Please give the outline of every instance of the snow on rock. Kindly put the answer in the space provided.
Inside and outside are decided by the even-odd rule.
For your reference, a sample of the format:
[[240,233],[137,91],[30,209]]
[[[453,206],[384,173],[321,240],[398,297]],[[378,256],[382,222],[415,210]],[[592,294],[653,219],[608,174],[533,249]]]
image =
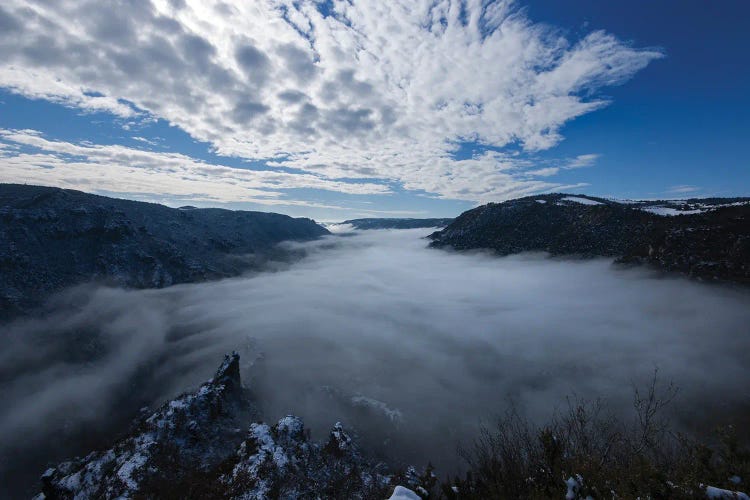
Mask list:
[[421,497],[411,490],[405,487],[401,486],[397,486],[394,490],[392,495],[387,500],[421,500]]
[[[234,353],[225,357],[215,376],[192,394],[185,394],[135,421],[130,434],[105,451],[91,453],[84,458],[65,462],[46,471],[42,477],[42,492],[37,498],[73,499],[158,498],[167,489],[175,496],[255,499],[308,497],[313,491],[319,498],[382,498],[387,495],[391,478],[383,472],[383,465],[373,465],[366,461],[341,423],[336,423],[330,433],[328,441],[322,444],[311,442],[301,419],[291,415],[283,417],[274,426],[259,422],[247,425],[256,415],[240,382],[239,355]],[[243,437],[241,429],[249,429]]]
[[580,488],[580,484],[579,481],[571,476],[565,482],[567,489],[565,497],[566,500],[573,500],[576,498],[577,492]]
[[566,488],[565,500],[594,500],[590,495],[583,496],[584,483],[584,479],[580,474],[576,474],[575,477],[570,477],[564,481]]
[[542,199],[536,199],[535,201],[538,203],[542,204],[546,204],[547,202],[546,200]]
[[220,480],[228,497],[248,499],[283,498],[303,498],[314,492],[321,497],[368,498],[384,490],[391,479],[367,464],[339,422],[334,426],[327,444],[322,445],[308,441],[301,418],[287,415],[272,427],[265,424],[253,424],[245,441],[241,444],[237,453],[238,460],[231,472],[222,476]]
[[676,200],[666,200],[665,204],[670,206],[666,206],[662,204],[654,204],[647,206],[641,207],[642,210],[661,216],[672,216],[696,214],[709,212],[724,208],[747,206],[750,202],[745,201],[741,201],[729,203],[702,203],[698,201]]
[[330,434],[328,446],[331,452],[335,454],[344,453],[351,447],[352,441],[348,434],[344,430],[341,422],[336,422]]
[[686,215],[700,213],[706,211],[701,209],[683,210],[679,210],[671,207],[657,206],[650,206],[648,207],[643,207],[642,210],[656,215],[665,216],[671,216]]
[[560,201],[567,201],[587,205],[602,205],[602,203],[598,201],[589,199],[587,198],[571,196],[567,196],[560,199]]
[[743,492],[727,490],[711,486],[705,486],[707,498],[712,499],[723,499],[750,500],[750,496]]
[[142,484],[152,482],[156,475],[173,473],[168,467],[180,467],[188,464],[200,470],[211,468],[230,455],[227,445],[238,444],[242,437],[236,433],[238,409],[243,400],[239,375],[239,354],[227,355],[213,379],[203,384],[195,394],[185,394],[164,405],[148,417],[134,423],[134,432],[105,452],[94,452],[81,459],[66,462],[46,471],[42,477],[42,491],[47,498],[130,498],[140,492]]

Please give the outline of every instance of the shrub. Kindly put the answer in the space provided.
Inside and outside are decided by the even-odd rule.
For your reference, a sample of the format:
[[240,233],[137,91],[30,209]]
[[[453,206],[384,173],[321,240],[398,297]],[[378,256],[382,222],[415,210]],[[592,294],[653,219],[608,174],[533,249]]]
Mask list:
[[678,392],[673,385],[660,386],[657,370],[645,392],[634,388],[632,421],[615,418],[600,400],[588,401],[570,397],[565,411],[554,416],[549,424],[537,428],[512,409],[492,427],[483,426],[476,441],[460,452],[469,467],[464,477],[445,482],[434,496],[467,499],[511,498],[544,499],[548,498],[585,499],[706,498],[706,485],[737,491],[741,481],[750,477],[750,453],[741,444],[733,427],[717,429],[717,444],[708,445],[673,431],[663,412]]

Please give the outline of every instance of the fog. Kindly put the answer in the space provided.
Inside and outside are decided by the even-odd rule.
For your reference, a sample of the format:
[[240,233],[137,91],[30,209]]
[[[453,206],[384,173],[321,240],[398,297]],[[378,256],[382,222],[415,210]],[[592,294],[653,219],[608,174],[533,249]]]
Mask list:
[[500,258],[479,253],[463,254],[425,248],[427,230],[363,231],[348,237],[336,236],[292,247],[306,251],[304,259],[271,272],[217,282],[138,292],[85,285],[55,298],[44,318],[17,321],[3,327],[0,357],[0,450],[4,472],[37,466],[104,444],[105,437],[123,430],[141,405],[152,405],[190,389],[211,376],[225,353],[236,349],[242,356],[244,382],[253,392],[264,420],[273,420],[290,413],[302,416],[315,437],[323,437],[338,419],[358,432],[361,443],[397,463],[438,463],[443,474],[454,469],[456,445],[474,436],[478,423],[502,412],[512,403],[531,418],[542,422],[564,403],[566,395],[606,398],[614,412],[626,411],[631,400],[631,386],[648,380],[656,366],[663,380],[673,380],[681,389],[674,406],[679,425],[695,428],[748,409],[750,382],[747,353],[750,345],[750,296],[746,291],[658,276],[644,270],[618,268],[609,260],[558,260],[535,254]]

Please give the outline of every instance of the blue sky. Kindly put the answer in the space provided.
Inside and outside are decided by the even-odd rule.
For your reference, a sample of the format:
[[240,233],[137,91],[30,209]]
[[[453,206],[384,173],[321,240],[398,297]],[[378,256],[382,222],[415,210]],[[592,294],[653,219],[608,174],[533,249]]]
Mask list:
[[273,0],[251,2],[143,1],[134,9],[81,0],[63,0],[53,3],[13,0],[0,7],[0,50],[9,56],[0,65],[0,181],[51,185],[178,206],[185,204],[274,211],[326,220],[373,216],[411,217],[452,216],[481,203],[548,191],[565,191],[626,198],[660,198],[749,195],[750,179],[747,156],[750,73],[748,35],[742,31],[750,6],[742,1],[597,2],[592,0],[508,2],[429,0],[414,2],[292,2]]
[[696,191],[684,195],[707,196],[748,196],[750,192],[750,163],[747,158],[750,141],[750,52],[750,39],[746,22],[750,13],[750,3],[741,0],[706,2],[698,0],[674,1],[597,2],[590,0],[577,0],[573,2],[535,1],[528,6],[530,16],[576,29],[606,29],[637,44],[662,47],[666,57],[649,66],[625,85],[607,90],[614,102],[606,108],[570,123],[564,130],[566,140],[560,144],[558,151],[574,150],[587,144],[601,144],[602,158],[587,178],[591,185],[587,192],[628,197],[661,197],[670,195],[669,186],[695,186]]

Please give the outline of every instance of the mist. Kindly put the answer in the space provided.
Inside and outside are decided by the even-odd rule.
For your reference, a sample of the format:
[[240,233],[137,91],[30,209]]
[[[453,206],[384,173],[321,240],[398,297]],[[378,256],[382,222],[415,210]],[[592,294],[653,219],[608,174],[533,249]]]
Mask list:
[[123,431],[142,405],[153,405],[193,388],[211,376],[226,352],[241,352],[243,381],[251,390],[264,420],[271,421],[290,413],[302,416],[315,437],[322,438],[337,420],[356,430],[361,444],[394,463],[437,464],[442,475],[457,468],[456,446],[473,438],[480,423],[504,412],[512,404],[535,421],[544,421],[572,394],[587,398],[603,397],[615,412],[625,412],[631,403],[631,385],[646,382],[658,366],[660,379],[673,381],[681,389],[673,410],[679,425],[693,429],[749,409],[750,295],[747,291],[660,276],[642,269],[623,269],[606,260],[560,260],[541,255],[498,257],[480,253],[464,254],[426,248],[428,230],[364,231],[290,246],[307,254],[301,261],[267,272],[216,282],[140,291],[88,285],[65,292],[51,302],[44,317],[18,320],[3,327],[0,357],[0,466],[7,475],[25,463],[37,477],[46,462],[85,452]]

